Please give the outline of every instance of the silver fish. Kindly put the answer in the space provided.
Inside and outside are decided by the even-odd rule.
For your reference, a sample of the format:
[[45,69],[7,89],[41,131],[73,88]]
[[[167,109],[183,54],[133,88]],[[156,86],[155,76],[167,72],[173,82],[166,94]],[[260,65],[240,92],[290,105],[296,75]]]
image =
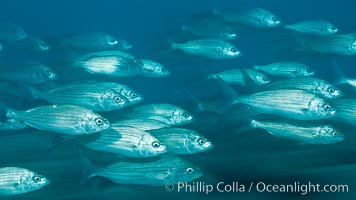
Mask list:
[[148,132],[150,133],[161,141],[166,145],[169,152],[176,154],[193,154],[197,153],[204,152],[214,147],[211,141],[210,141],[195,131],[187,129],[179,128],[162,128],[164,129],[152,130]]
[[347,77],[341,69],[339,65],[336,62],[336,60],[333,60],[334,67],[337,80],[334,82],[338,85],[345,84],[347,84],[351,86],[355,89],[356,89],[356,79],[354,78]]
[[356,53],[356,35],[354,34],[338,34],[336,35],[332,35],[320,37],[300,37],[296,38],[296,50],[299,51],[312,51],[314,52],[325,53],[343,55],[355,55]]
[[336,119],[341,122],[345,122],[350,124],[356,126],[356,99],[335,99],[337,100],[332,100],[332,102],[337,108],[339,112],[338,116],[334,119]]
[[34,84],[45,83],[45,82],[50,80],[54,80],[57,78],[57,74],[51,69],[45,65],[41,63],[32,61],[26,61],[28,62],[15,63],[11,63],[2,65],[0,71],[0,76],[4,79],[17,81],[29,83]]
[[117,92],[111,89],[106,87],[99,84],[91,83],[72,83],[74,84],[69,84],[53,89],[49,91],[38,91],[33,88],[30,88],[33,97],[39,99],[43,99],[53,104],[67,104],[76,105],[96,111],[110,111],[119,109],[123,108],[129,104],[129,101],[123,96]]
[[192,34],[202,38],[220,39],[223,40],[233,40],[238,38],[238,36],[236,32],[230,27],[221,23],[216,22],[204,21],[199,23],[191,25],[184,25],[182,26],[182,30],[188,32],[192,33]]
[[295,77],[297,78],[293,78],[285,79],[270,83],[261,88],[268,90],[283,89],[295,89],[304,90],[311,93],[317,94],[326,99],[330,99],[339,98],[343,96],[343,95],[342,91],[326,81],[318,78],[310,77]]
[[145,131],[159,129],[169,127],[168,125],[162,122],[156,120],[148,119],[143,119],[139,118],[141,119],[135,119],[121,120],[112,124],[113,127],[124,126],[128,127],[132,127],[140,130]]
[[126,51],[127,51],[133,48],[133,45],[129,42],[126,40],[121,38],[117,38],[118,42],[118,45],[115,47],[118,48],[119,50]]
[[123,96],[129,101],[129,105],[133,105],[139,103],[144,100],[144,98],[141,94],[127,86],[122,84],[111,82],[100,82],[95,84],[98,84],[96,85],[104,86],[113,90],[117,92]]
[[131,119],[151,119],[159,121],[164,123],[170,126],[178,125],[182,125],[190,123],[194,120],[194,118],[190,113],[183,109],[175,105],[167,104],[146,104],[148,105],[144,105],[133,108],[132,112],[129,113],[125,116]]
[[246,86],[246,85],[242,72],[242,70],[245,70],[246,72],[254,82],[255,84],[260,85],[265,85],[271,82],[271,81],[267,76],[260,72],[252,69],[230,69],[232,70],[228,70],[209,75],[208,79],[209,78],[214,78],[219,77],[229,84],[237,85],[242,86]]
[[24,168],[14,167],[2,167],[4,168],[0,168],[0,196],[5,196],[18,195],[38,190],[44,187],[50,183],[49,179],[42,175]]
[[263,65],[257,66],[259,65],[254,66],[254,69],[259,70],[271,75],[287,77],[295,77],[308,76],[312,76],[314,75],[314,71],[313,71],[306,65],[301,63],[295,62],[279,62],[275,63],[272,63],[267,65]]
[[161,64],[151,60],[145,59],[141,59],[141,60],[143,64],[141,71],[141,75],[147,77],[165,77],[170,75],[170,72],[162,65]]
[[269,11],[266,10],[261,8],[245,8],[247,9],[243,9],[231,11],[220,11],[214,10],[214,14],[222,17],[228,21],[239,24],[241,24],[253,27],[260,28],[272,28],[280,26],[282,23],[280,19],[275,15]]
[[109,128],[110,124],[108,120],[102,117],[98,114],[88,109],[73,105],[46,105],[30,109],[26,111],[17,111],[9,109],[6,114],[8,118],[11,118],[22,121],[28,125],[34,128],[41,130],[73,135],[79,135],[92,134]]
[[303,126],[290,123],[263,121],[252,120],[250,126],[253,128],[258,128],[263,129],[275,136],[288,139],[299,141],[304,143],[313,144],[332,144],[340,142],[344,140],[343,134],[329,125],[314,126],[312,125],[303,125]]
[[189,55],[207,57],[205,58],[216,59],[230,59],[238,57],[240,54],[240,52],[235,46],[228,42],[222,40],[212,39],[202,39],[198,40],[195,40],[184,43],[179,44],[177,43],[172,43],[171,47],[173,48],[171,49],[178,49]]
[[306,92],[307,91],[299,90],[286,89],[282,90],[271,90],[259,92],[250,95],[244,96],[236,96],[231,104],[241,103],[250,106],[254,110],[260,113],[268,114],[272,114],[288,118],[302,120],[315,120],[328,119],[333,117],[338,114],[336,107],[318,95]]
[[102,74],[121,77],[129,77],[139,75],[141,71],[143,64],[140,60],[129,54],[125,52],[117,51],[103,51],[101,52],[97,52],[85,54],[77,57],[73,58],[74,63],[73,63],[75,67],[82,67],[87,71],[94,74]]
[[24,129],[28,127],[26,124],[21,121],[13,119],[6,119],[5,121],[1,122],[0,123],[0,130],[20,130]]
[[94,33],[89,33],[77,35],[67,39],[60,44],[60,46],[69,46],[75,48],[87,50],[99,50],[97,51],[109,49],[115,47],[119,45],[119,40],[112,36],[108,34],[100,32],[92,32]]
[[26,32],[19,26],[15,24],[7,22],[1,22],[0,25],[0,40],[9,42],[10,41],[14,41],[18,40],[25,39],[27,36]]
[[166,145],[158,139],[147,132],[135,128],[122,126],[113,125],[112,128],[101,132],[98,134],[90,135],[80,138],[80,142],[85,146],[91,149],[98,151],[102,151],[130,157],[142,158],[158,156],[167,152]]
[[50,47],[48,43],[47,43],[43,40],[37,37],[33,36],[27,36],[26,38],[9,42],[6,44],[6,48],[13,50],[35,51],[41,51],[39,52],[45,51],[49,51],[50,49]]
[[310,20],[306,21],[302,21],[294,24],[286,25],[285,24],[285,28],[289,29],[305,34],[320,36],[331,35],[335,34],[339,31],[338,30],[334,25],[329,22],[322,20]]
[[131,162],[119,162],[106,167],[96,167],[85,161],[85,169],[83,175],[82,183],[94,176],[104,177],[116,183],[121,184],[147,185],[154,186],[161,186],[167,184],[175,184],[179,182],[190,182],[201,177],[203,174],[199,168],[184,160],[182,158],[170,156],[163,156],[158,159],[153,161]]

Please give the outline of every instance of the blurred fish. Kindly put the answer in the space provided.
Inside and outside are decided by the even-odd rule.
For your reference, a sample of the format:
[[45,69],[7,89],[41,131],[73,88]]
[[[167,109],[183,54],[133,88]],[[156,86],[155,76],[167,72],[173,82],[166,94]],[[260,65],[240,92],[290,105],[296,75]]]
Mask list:
[[73,60],[74,67],[81,67],[90,73],[95,74],[102,74],[121,77],[129,77],[139,75],[141,71],[143,64],[140,60],[129,54],[125,52],[117,51],[102,51],[98,52],[90,53],[79,56],[74,57]]
[[238,38],[238,36],[236,32],[230,27],[226,25],[219,23],[215,22],[203,21],[203,22],[192,25],[183,25],[182,28],[183,31],[189,32],[192,34],[202,38],[220,39],[223,40],[233,40]]
[[343,55],[355,55],[356,53],[356,35],[354,34],[338,34],[336,35],[331,35],[320,37],[297,37],[296,40],[296,50],[299,51],[312,51],[321,53],[325,53]]
[[113,90],[103,86],[98,85],[94,83],[72,83],[53,89],[49,91],[39,91],[31,87],[27,87],[30,91],[33,97],[37,99],[43,99],[53,104],[67,104],[76,105],[96,111],[110,111],[119,109],[123,108],[129,104],[129,101],[119,93]]
[[34,84],[44,83],[50,80],[54,80],[57,78],[57,74],[51,69],[45,65],[41,63],[32,61],[25,61],[27,62],[12,63],[6,64],[2,64],[0,71],[0,76],[4,79],[22,82]]
[[9,118],[19,120],[32,127],[41,130],[73,135],[79,135],[90,134],[98,132],[109,128],[110,124],[108,120],[102,117],[98,114],[88,109],[73,105],[46,105],[33,108],[26,111],[16,111],[6,107],[7,111],[6,116]]
[[341,122],[345,122],[350,124],[356,126],[356,99],[337,99],[332,101],[333,105],[335,105],[337,108],[339,112],[338,116],[334,119],[336,119]]
[[0,40],[3,41],[8,41],[6,42],[12,41],[25,39],[27,36],[26,32],[19,26],[15,24],[6,22],[1,22],[0,25]]
[[152,130],[148,132],[150,133],[161,141],[166,145],[169,152],[176,154],[193,154],[203,152],[208,150],[214,147],[211,141],[210,141],[195,131],[187,129],[179,128],[164,128],[162,129]]
[[262,71],[268,74],[276,76],[291,77],[311,76],[315,75],[314,74],[314,70],[313,72],[307,65],[301,63],[293,62],[275,62],[277,63],[272,63],[267,65],[263,65],[257,66],[259,65],[254,66],[254,69]]
[[326,81],[318,78],[310,77],[297,77],[293,78],[285,79],[270,83],[261,88],[268,90],[273,90],[278,89],[276,90],[285,89],[295,89],[304,90],[311,93],[317,94],[326,99],[333,99],[342,97],[343,95],[342,91]]
[[230,69],[232,70],[228,70],[213,74],[209,75],[208,79],[209,78],[212,78],[217,79],[215,78],[219,77],[227,83],[230,84],[242,86],[246,86],[246,84],[244,78],[242,74],[242,70],[245,70],[246,72],[251,78],[256,85],[265,85],[271,82],[271,81],[267,76],[260,72],[252,69]]
[[61,46],[67,46],[79,49],[99,51],[109,49],[115,47],[120,47],[124,50],[131,48],[127,41],[123,40],[124,39],[119,40],[112,36],[108,34],[100,32],[92,32],[94,33],[89,33],[77,35],[67,39],[63,41],[60,45]]
[[207,57],[205,58],[216,59],[230,59],[235,58],[240,55],[240,52],[235,46],[228,42],[222,40],[212,39],[201,39],[199,40],[195,40],[184,43],[179,44],[177,43],[172,43],[171,48],[174,49],[178,49],[189,55]]
[[14,119],[6,119],[5,121],[1,121],[0,124],[0,130],[20,130],[24,129],[28,127],[26,124],[21,121]]
[[123,96],[129,101],[129,105],[133,105],[139,103],[144,100],[144,97],[136,91],[125,85],[117,83],[111,82],[99,82],[95,84],[97,85],[104,86],[113,90],[117,92]]
[[135,119],[121,120],[112,124],[112,127],[118,127],[120,126],[131,127],[144,131],[159,129],[169,127],[168,125],[162,122],[156,120],[148,119],[143,119],[139,118],[141,119]]
[[335,59],[333,59],[334,68],[336,76],[336,80],[335,83],[336,85],[347,84],[351,86],[355,89],[356,89],[356,79],[354,78],[347,77],[343,72],[338,64],[337,64]]
[[112,128],[101,132],[98,134],[89,135],[84,137],[79,138],[80,142],[85,146],[93,150],[107,152],[125,156],[130,157],[142,158],[149,157],[158,156],[167,152],[166,145],[156,138],[149,133],[135,128],[115,125],[113,125]]
[[50,46],[43,40],[37,37],[33,36],[27,36],[26,38],[19,40],[9,42],[3,45],[5,46],[4,49],[10,49],[16,51],[16,50],[29,51],[38,51],[43,52],[41,51],[46,51],[50,50]]
[[141,59],[141,61],[143,64],[141,71],[141,75],[147,77],[153,77],[151,78],[160,77],[165,77],[170,75],[170,72],[162,65],[161,64],[151,60],[145,59]]
[[44,187],[50,183],[50,181],[44,176],[37,173],[24,168],[14,167],[2,167],[4,168],[0,168],[0,196],[6,196],[17,195],[35,191],[40,189]]
[[285,24],[285,28],[289,29],[305,34],[320,36],[337,34],[338,30],[334,25],[329,22],[322,20],[308,20],[306,21],[302,21],[294,24],[286,25]]
[[118,50],[127,51],[133,48],[133,45],[129,42],[126,40],[121,38],[117,38],[118,42],[117,46],[116,47]]
[[230,11],[220,11],[216,10],[215,9],[214,14],[220,16],[229,21],[234,23],[241,24],[253,27],[260,28],[272,28],[280,26],[282,22],[279,18],[272,13],[264,9],[260,8],[247,8],[245,9],[236,10]]
[[[224,95],[227,99],[228,105],[231,105],[240,103],[248,106],[258,113],[267,114],[271,114],[293,119],[304,120],[315,120],[328,119],[333,117],[338,114],[336,107],[318,95],[314,94],[301,90],[286,89],[280,90],[269,90],[255,93],[250,95],[242,96],[237,95],[234,90],[221,79],[218,79],[220,86],[223,90]],[[219,105],[220,107],[223,105]]]
[[265,130],[269,133],[275,136],[292,140],[299,141],[303,143],[312,144],[332,144],[340,142],[344,140],[343,134],[339,131],[335,129],[330,125],[309,125],[305,124],[301,125],[290,123],[279,122],[269,121],[262,121],[252,120],[250,126],[253,128],[257,128]]
[[130,162],[119,162],[106,167],[96,167],[91,164],[87,160],[83,161],[85,166],[83,174],[83,178],[81,182],[84,183],[89,179],[95,176],[105,177],[113,182],[120,184],[148,185],[153,186],[162,186],[168,184],[176,184],[179,182],[190,182],[201,177],[203,174],[200,169],[196,167],[190,163],[178,157],[168,156],[163,156],[156,160],[152,161]]
[[190,113],[183,109],[177,106],[169,104],[146,104],[148,105],[144,105],[133,108],[133,110],[125,116],[131,119],[151,119],[159,121],[164,123],[170,126],[181,125],[187,124],[193,122],[194,118]]

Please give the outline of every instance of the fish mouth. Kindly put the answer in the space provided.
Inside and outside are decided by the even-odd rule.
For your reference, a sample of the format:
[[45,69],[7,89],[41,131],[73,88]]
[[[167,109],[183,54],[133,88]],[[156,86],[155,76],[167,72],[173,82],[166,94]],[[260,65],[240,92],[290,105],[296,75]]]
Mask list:
[[329,114],[333,116],[337,115],[338,112],[335,110],[333,111],[328,112],[331,113]]

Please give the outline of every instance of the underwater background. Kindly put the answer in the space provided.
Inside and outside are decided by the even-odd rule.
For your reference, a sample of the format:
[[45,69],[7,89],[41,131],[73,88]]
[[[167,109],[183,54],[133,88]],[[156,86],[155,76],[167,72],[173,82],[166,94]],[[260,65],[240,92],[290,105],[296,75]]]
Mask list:
[[[132,53],[141,58],[151,58],[161,63],[171,72],[171,76],[160,79],[153,79],[142,77],[124,78],[99,76],[86,73],[79,69],[75,69],[75,73],[67,73],[55,83],[62,83],[78,80],[109,80],[126,84],[138,91],[145,97],[144,103],[168,103],[175,104],[195,113],[194,102],[188,94],[192,94],[201,99],[208,99],[220,92],[215,81],[202,81],[207,73],[219,71],[233,67],[248,66],[258,63],[268,63],[277,60],[291,60],[302,61],[311,66],[318,76],[331,82],[334,80],[333,58],[349,77],[356,77],[356,56],[345,56],[297,53],[285,50],[285,43],[292,42],[290,32],[271,30],[260,31],[248,34],[232,42],[241,50],[242,56],[236,59],[219,61],[201,59],[170,52],[169,43],[178,39],[181,26],[214,9],[236,8],[245,6],[260,7],[271,11],[288,24],[307,19],[324,19],[336,25],[343,34],[356,31],[356,2],[352,0],[324,1],[320,0],[240,0],[175,0],[170,1],[158,0],[145,1],[141,0],[92,0],[88,1],[82,0],[51,0],[0,0],[0,20],[18,24],[31,34],[48,40],[52,38],[90,32],[104,32],[128,40],[133,46]],[[51,180],[51,184],[40,190],[19,196],[1,197],[1,199],[47,199],[51,200],[72,199],[106,199],[243,199],[336,199],[351,200],[356,197],[356,138],[354,126],[342,123],[335,124],[345,135],[345,141],[331,145],[305,145],[271,136],[260,130],[252,130],[239,134],[234,134],[242,125],[232,117],[207,111],[196,114],[196,121],[186,126],[201,133],[214,143],[214,148],[206,152],[182,157],[204,170],[206,177],[201,180],[207,184],[218,182],[232,183],[236,182],[248,186],[251,182],[273,184],[316,183],[323,184],[348,185],[348,192],[322,193],[310,193],[303,195],[297,192],[274,193],[270,192],[215,192],[210,193],[166,191],[166,187],[133,186],[116,184],[97,176],[81,186],[82,165],[80,151],[85,151],[94,163],[109,163],[113,158],[102,153],[80,148],[76,143],[70,141],[53,149],[48,148],[56,138],[56,134],[30,129],[19,131],[2,131],[0,135],[0,166],[19,166],[29,168],[44,174]],[[22,56],[43,61],[49,65],[58,63],[59,58],[49,52],[44,53],[30,53]],[[347,86],[341,86],[346,97],[355,98],[355,90]],[[14,106],[19,100],[11,96],[3,95],[1,100]],[[102,114],[109,119],[116,119],[120,113],[116,111]],[[2,53],[0,59],[16,58],[16,54]],[[38,105],[38,101],[31,104]]]

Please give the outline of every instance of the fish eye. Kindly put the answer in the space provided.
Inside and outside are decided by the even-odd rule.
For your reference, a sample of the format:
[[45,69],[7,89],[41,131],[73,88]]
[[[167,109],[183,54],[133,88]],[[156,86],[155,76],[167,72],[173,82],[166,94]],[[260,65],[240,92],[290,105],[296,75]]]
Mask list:
[[333,88],[328,88],[328,92],[330,93],[334,93],[335,91],[335,89]]
[[270,80],[266,77],[262,77],[262,80],[264,81],[268,81]]
[[206,140],[201,138],[198,140],[199,145],[204,145],[206,142]]
[[194,172],[193,168],[187,168],[185,173],[188,175],[190,175]]
[[328,104],[327,103],[324,107],[324,109],[328,111],[331,110],[331,106]]
[[51,77],[53,73],[52,72],[47,70],[48,71],[45,71],[46,76],[50,77],[50,75]]
[[278,21],[277,18],[273,17],[271,19],[272,22],[277,22]]
[[122,98],[118,96],[115,96],[114,98],[115,102],[119,103],[122,102]]
[[156,141],[152,142],[152,147],[156,149],[160,147],[161,146],[160,142]]
[[133,98],[137,97],[137,94],[136,93],[132,93],[129,95]]
[[332,136],[336,136],[341,135],[337,132],[333,132]]
[[96,118],[98,119],[95,119],[95,123],[99,126],[102,126],[104,122],[104,120],[100,118]]
[[40,182],[42,178],[38,175],[34,175],[36,176],[33,176],[32,180],[36,183]]
[[330,29],[333,31],[337,31],[337,28],[335,26],[331,26]]
[[238,51],[237,50],[236,48],[230,48],[230,51],[234,53]]
[[189,118],[190,116],[188,113],[184,112],[183,111],[182,116],[185,118]]

